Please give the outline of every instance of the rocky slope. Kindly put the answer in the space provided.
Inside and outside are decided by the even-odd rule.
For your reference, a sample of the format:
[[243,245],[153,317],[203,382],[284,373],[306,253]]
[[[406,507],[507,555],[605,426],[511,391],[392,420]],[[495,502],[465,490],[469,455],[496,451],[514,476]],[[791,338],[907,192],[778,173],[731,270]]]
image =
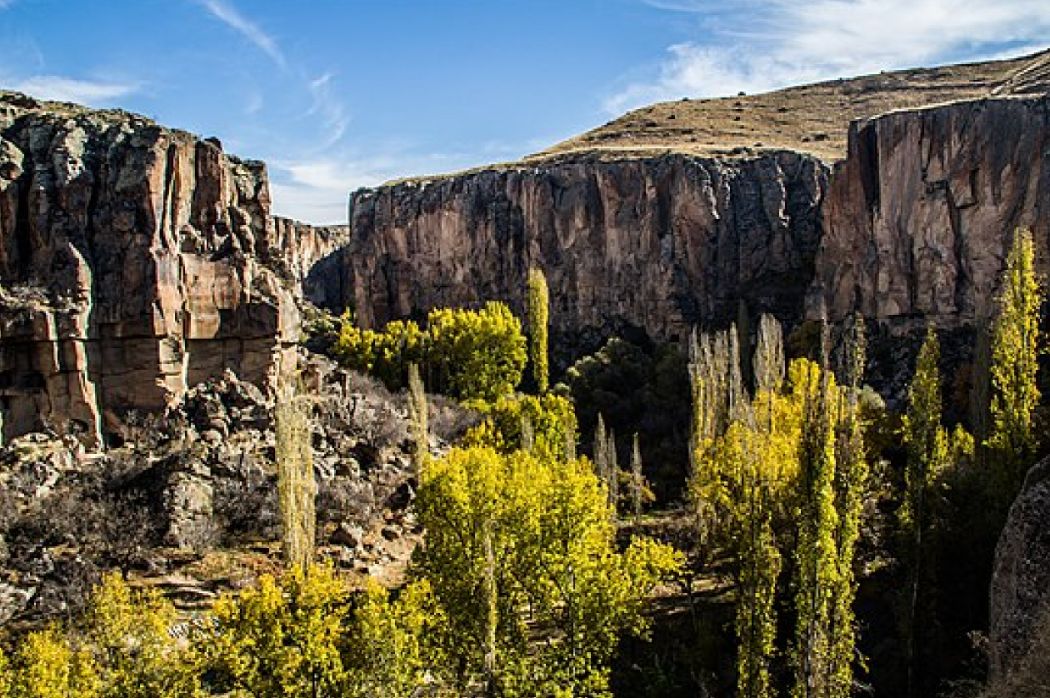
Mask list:
[[294,290],[311,265],[340,242],[341,230],[314,229],[269,217],[269,193],[264,164],[227,156],[217,141],[158,126],[145,118],[117,111],[92,111],[71,105],[44,103],[16,94],[0,93],[0,408],[4,439],[47,427],[60,433],[75,432],[87,445],[99,444],[129,410],[157,411],[188,388],[229,368],[260,386],[268,380],[278,360],[299,337]]
[[[280,568],[278,500],[274,456],[273,397],[228,371],[193,387],[159,414],[131,420],[121,428],[122,445],[101,453],[89,451],[73,437],[59,438],[31,433],[0,449],[0,623],[30,623],[74,608],[102,570],[115,567],[130,572],[136,583],[163,588],[183,608],[192,609],[261,572]],[[320,554],[348,574],[396,582],[420,536],[409,507],[418,481],[412,466],[406,402],[366,377],[344,372],[324,358],[302,356],[302,382],[310,390]],[[430,401],[431,451],[437,456],[474,421],[474,415],[439,397]]]

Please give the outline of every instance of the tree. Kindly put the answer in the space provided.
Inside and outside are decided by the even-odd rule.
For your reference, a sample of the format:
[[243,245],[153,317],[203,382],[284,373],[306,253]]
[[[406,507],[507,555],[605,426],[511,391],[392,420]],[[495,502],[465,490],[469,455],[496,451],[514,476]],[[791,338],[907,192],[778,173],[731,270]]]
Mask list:
[[255,698],[316,698],[320,696],[343,695],[347,675],[340,649],[349,608],[349,591],[329,568],[313,566],[307,568],[293,567],[279,580],[264,574],[255,585],[236,594],[222,596],[213,607],[213,623],[204,625],[195,639],[203,655],[205,666],[220,691],[242,690]]
[[856,636],[855,618],[853,607],[857,586],[854,562],[869,474],[865,450],[864,434],[860,404],[861,386],[866,366],[866,338],[863,318],[855,314],[846,326],[842,393],[839,399],[838,434],[836,444],[834,489],[838,523],[835,538],[837,553],[837,568],[833,585],[829,624],[830,636],[829,686],[831,695],[848,697],[852,691]]
[[425,461],[429,454],[428,404],[423,384],[417,364],[413,363],[408,366],[408,408],[413,448],[413,464],[417,474],[421,471]]
[[347,679],[346,695],[363,698],[399,698],[412,695],[421,687],[439,682],[445,663],[436,641],[442,630],[444,616],[436,603],[428,581],[412,581],[399,591],[396,597],[372,580],[358,597],[346,635],[344,657]]
[[993,327],[991,374],[992,384],[991,420],[992,430],[989,441],[1003,465],[1004,500],[1012,500],[1038,445],[1038,436],[1033,426],[1033,415],[1041,397],[1037,385],[1039,326],[1039,314],[1042,301],[1042,292],[1034,267],[1034,246],[1031,231],[1019,228],[1015,233],[1002,276],[997,315]]
[[[494,403],[475,405],[486,417],[479,425],[471,429],[464,438],[464,445],[489,446],[504,454],[523,449],[536,452],[545,457],[573,460],[576,456],[566,457],[567,444],[575,445],[576,433],[576,419],[573,403],[564,397],[550,393],[539,396],[524,395],[520,394],[500,398]],[[531,429],[531,442],[529,446],[526,432]]]
[[[453,449],[446,457],[427,466],[418,498],[419,516],[427,533],[418,571],[431,583],[437,602],[449,621],[445,646],[453,666],[463,667],[458,681],[461,687],[479,683],[506,697],[554,694],[604,695],[609,661],[622,631],[642,632],[646,626],[641,608],[652,586],[678,564],[677,556],[667,546],[635,540],[623,554],[617,551],[608,498],[588,462],[547,459],[524,451],[502,454],[490,448]],[[531,645],[523,609],[528,608],[530,625],[546,629],[547,641]]]
[[119,573],[113,572],[104,576],[101,584],[93,591],[83,623],[82,651],[89,655],[102,688],[99,695],[105,698],[191,698],[198,694],[198,680],[188,653],[169,633],[176,621],[175,607],[155,590],[132,590]]
[[314,477],[310,415],[311,403],[306,396],[296,394],[293,388],[285,386],[275,408],[275,451],[278,475],[278,490],[282,527],[282,546],[286,564],[304,570],[311,564],[313,557],[316,521],[315,507],[316,485]]
[[408,369],[411,364],[419,364],[431,390],[465,400],[492,401],[513,391],[520,381],[527,360],[526,343],[520,322],[503,303],[489,302],[480,310],[454,309],[434,309],[428,314],[426,331],[412,321],[392,321],[381,331],[356,328],[350,317],[345,317],[333,352],[343,366],[379,377],[391,390],[406,386]]
[[520,381],[527,360],[526,345],[520,322],[503,303],[489,302],[479,311],[440,309],[429,312],[427,322],[427,366],[434,376],[434,383],[453,396],[463,400],[478,399],[490,401],[511,393]]
[[631,468],[631,495],[632,509],[635,517],[637,518],[641,516],[643,504],[647,498],[651,498],[651,493],[648,492],[643,472],[641,451],[639,441],[639,437],[636,432],[633,437],[632,445]]
[[31,632],[25,637],[13,659],[10,694],[12,698],[101,698],[103,688],[89,652],[76,649],[56,626],[45,630]]
[[546,279],[542,271],[534,268],[529,270],[527,285],[527,305],[531,356],[534,378],[537,390],[541,394],[547,392],[549,381],[549,356],[548,341],[549,319],[549,295]]
[[831,623],[835,587],[838,582],[838,553],[835,537],[839,524],[839,514],[835,506],[835,423],[833,419],[835,388],[833,376],[826,370],[827,342],[826,327],[822,333],[821,365],[808,367],[804,374],[805,407],[800,449],[798,491],[799,513],[798,539],[795,552],[796,584],[795,598],[796,628],[793,655],[795,678],[792,690],[792,698],[821,698],[840,695],[831,680],[833,641]]

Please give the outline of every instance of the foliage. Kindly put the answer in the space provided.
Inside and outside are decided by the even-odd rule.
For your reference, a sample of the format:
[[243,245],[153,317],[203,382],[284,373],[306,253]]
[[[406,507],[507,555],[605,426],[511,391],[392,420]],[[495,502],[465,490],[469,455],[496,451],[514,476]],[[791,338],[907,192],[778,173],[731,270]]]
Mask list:
[[480,310],[452,309],[435,309],[428,314],[425,332],[413,321],[392,321],[381,331],[357,328],[348,318],[344,320],[334,352],[344,366],[376,376],[393,389],[405,386],[409,364],[420,365],[432,390],[465,400],[478,399],[491,401],[511,392],[520,381],[527,359],[525,341],[520,322],[503,303],[489,302]]
[[199,695],[199,686],[191,653],[168,634],[175,618],[174,608],[155,591],[132,591],[117,572],[105,576],[92,595],[89,607],[76,632],[63,632],[57,627],[29,633],[15,655],[7,681],[9,693],[0,691],[0,695],[17,698],[189,698]]
[[785,370],[782,334],[776,321],[764,316],[759,321],[753,371],[756,392],[749,396],[738,369],[740,346],[735,330],[692,338],[690,372],[694,405],[693,438],[694,466],[689,488],[701,545],[710,551],[725,546],[734,556],[736,581],[737,695],[757,698],[774,695],[772,662],[777,646],[780,577],[785,557],[790,555],[795,628],[791,651],[795,673],[794,696],[846,696],[851,689],[856,637],[852,607],[856,589],[854,559],[867,480],[867,462],[860,382],[865,361],[862,323],[855,322],[848,341],[847,385],[841,388],[829,370],[809,360],[795,359]]
[[31,632],[23,641],[12,662],[12,674],[10,682],[10,694],[12,698],[99,698],[103,695],[101,682],[89,653],[75,648],[67,637],[56,628],[52,627],[42,631]]
[[[643,632],[646,626],[641,607],[651,588],[678,564],[677,555],[668,547],[648,541],[634,541],[624,553],[617,552],[607,495],[586,460],[547,459],[522,451],[502,454],[489,447],[455,449],[426,468],[418,501],[420,519],[428,532],[418,571],[431,582],[437,600],[449,620],[445,646],[454,666],[463,667],[458,680],[463,687],[491,681],[502,695],[605,695],[608,663],[621,631]],[[545,639],[537,647],[529,648],[530,627],[542,630]],[[492,610],[476,602],[489,594],[494,601]],[[520,612],[527,607],[528,619]]]
[[530,348],[533,376],[537,390],[541,395],[547,391],[549,383],[549,352],[548,343],[549,321],[549,296],[546,278],[540,269],[530,269],[527,284],[527,304]]
[[220,690],[242,691],[256,698],[339,695],[348,677],[340,651],[342,630],[349,611],[349,591],[330,569],[322,567],[293,568],[280,579],[265,574],[255,586],[244,589],[239,594],[223,596],[213,607],[214,626],[205,625],[196,639],[209,673]]
[[[600,412],[607,427],[619,434],[639,433],[642,456],[652,491],[659,501],[667,502],[680,497],[683,491],[689,458],[688,450],[690,397],[686,357],[676,345],[636,345],[615,337],[609,340],[598,352],[580,359],[566,371],[564,385],[554,388],[571,397],[575,405],[581,434],[593,435]],[[587,451],[596,461],[597,453]]]
[[[484,420],[464,437],[464,445],[490,446],[505,454],[521,449],[529,450],[544,458],[566,458],[566,442],[576,440],[576,417],[572,403],[567,398],[551,393],[538,396],[520,394],[501,397],[492,404],[477,402],[469,403],[485,415]],[[522,430],[525,425],[531,430],[531,448],[527,448]]]
[[423,383],[419,371],[418,365],[413,363],[408,366],[408,408],[413,450],[413,461],[416,472],[420,472],[426,459],[429,455],[429,429],[428,425],[429,409]]
[[992,391],[991,414],[992,428],[989,442],[1002,464],[1006,500],[1012,499],[1038,444],[1038,436],[1033,426],[1033,415],[1041,397],[1037,384],[1039,328],[1039,314],[1042,301],[1042,292],[1034,267],[1034,245],[1031,231],[1019,228],[1015,233],[1002,276],[997,315],[993,327],[991,373]]
[[371,698],[399,698],[410,695],[418,688],[434,682],[444,663],[433,640],[440,632],[444,616],[435,602],[429,583],[424,580],[408,584],[395,598],[378,583],[370,582],[357,602],[345,642],[344,657],[346,671],[347,695]]

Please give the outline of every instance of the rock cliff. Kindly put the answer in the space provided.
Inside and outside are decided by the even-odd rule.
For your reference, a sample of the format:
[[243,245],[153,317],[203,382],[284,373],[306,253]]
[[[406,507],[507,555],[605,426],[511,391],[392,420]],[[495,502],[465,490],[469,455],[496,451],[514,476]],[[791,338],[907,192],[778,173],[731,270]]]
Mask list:
[[1038,265],[1045,274],[1050,258],[1050,100],[1046,96],[984,99],[916,110],[899,111],[851,124],[847,159],[835,168],[823,208],[823,232],[814,285],[824,294],[830,316],[836,319],[855,309],[872,318],[891,320],[919,319],[947,324],[972,321],[991,313],[996,281],[1010,237],[1018,225],[1031,228],[1038,243]]
[[92,111],[70,105],[38,102],[17,94],[0,93],[0,411],[5,439],[47,426],[61,433],[76,431],[87,444],[98,444],[128,410],[157,411],[192,385],[232,367],[244,379],[263,384],[280,356],[299,338],[293,282],[339,241],[338,230],[307,231],[304,226],[270,219],[268,186],[264,164],[227,156],[218,141],[161,127],[141,117],[117,111]]
[[655,338],[683,337],[693,323],[722,321],[735,316],[740,298],[755,310],[769,310],[789,319],[799,317],[820,239],[819,207],[827,186],[827,168],[811,156],[774,151],[754,158],[728,160],[680,155],[627,160],[581,159],[539,167],[496,169],[432,181],[415,181],[354,193],[351,204],[351,239],[346,252],[348,298],[362,323],[376,324],[438,306],[472,304],[491,298],[505,299],[520,312],[525,275],[530,265],[545,269],[552,294],[551,329],[557,344],[593,348],[595,340],[636,328]]
[[834,321],[857,309],[895,334],[907,334],[930,318],[945,328],[964,326],[988,314],[1006,245],[1016,226],[1030,226],[1039,242],[1039,266],[1047,272],[1050,220],[1050,101],[1046,96],[986,98],[892,113],[852,123],[846,159],[830,168],[810,155],[779,151],[733,157],[573,155],[429,180],[414,180],[356,192],[351,201],[351,237],[340,284],[362,323],[373,324],[420,313],[431,307],[502,298],[520,310],[524,274],[530,265],[544,269],[551,287],[553,331],[576,349],[589,348],[587,338],[640,329],[656,340],[675,340],[693,323],[727,323],[742,300],[751,312],[772,311],[788,324],[826,314]]

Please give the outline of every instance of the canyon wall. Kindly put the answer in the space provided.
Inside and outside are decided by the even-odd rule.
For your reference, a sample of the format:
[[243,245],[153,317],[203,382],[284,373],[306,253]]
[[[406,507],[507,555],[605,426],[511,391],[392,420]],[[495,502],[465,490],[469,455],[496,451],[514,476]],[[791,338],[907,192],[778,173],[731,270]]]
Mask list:
[[351,235],[338,285],[364,325],[421,314],[433,306],[475,304],[489,298],[505,299],[520,312],[525,272],[530,265],[544,269],[551,287],[553,331],[576,348],[588,348],[596,338],[636,328],[656,339],[675,340],[692,324],[721,324],[735,317],[739,300],[753,313],[771,311],[789,324],[826,315],[834,321],[856,310],[895,333],[910,333],[929,318],[947,328],[964,326],[989,313],[1006,246],[1016,226],[1029,226],[1036,235],[1040,270],[1050,271],[1050,107],[1046,96],[991,98],[891,113],[851,124],[847,158],[830,169],[817,159],[793,152],[773,152],[745,158],[704,158],[672,154],[649,158],[608,159],[595,155],[574,155],[544,163],[513,165],[429,180],[414,180],[356,192],[351,199]]
[[269,215],[269,192],[264,164],[229,157],[215,139],[203,140],[123,112],[86,110],[72,105],[40,103],[20,95],[0,94],[0,410],[5,438],[50,426],[60,433],[74,432],[92,445],[128,410],[157,411],[189,387],[230,367],[243,378],[262,385],[272,375],[276,361],[298,338],[298,314],[287,275],[295,260],[322,253],[320,241],[290,257],[286,225],[275,225]]
[[838,318],[855,309],[868,317],[893,321],[932,319],[942,324],[972,321],[991,312],[1005,250],[1017,226],[1029,227],[1035,235],[1039,270],[1050,270],[1050,101],[1046,98],[995,98],[892,113],[851,124],[847,159],[835,167],[823,210],[823,236],[813,285],[825,296],[830,317]]
[[487,299],[503,299],[520,313],[525,276],[530,266],[544,269],[550,286],[552,334],[563,347],[591,348],[607,335],[638,329],[655,338],[681,338],[694,323],[720,322],[735,316],[740,298],[754,310],[770,310],[787,319],[800,317],[820,238],[819,207],[827,185],[827,168],[812,157],[777,151],[747,160],[724,160],[675,155],[627,160],[579,159],[537,167],[517,166],[355,192],[351,202],[351,240],[347,249],[344,288],[360,322],[373,326],[397,317],[417,315],[434,306],[473,305]]

